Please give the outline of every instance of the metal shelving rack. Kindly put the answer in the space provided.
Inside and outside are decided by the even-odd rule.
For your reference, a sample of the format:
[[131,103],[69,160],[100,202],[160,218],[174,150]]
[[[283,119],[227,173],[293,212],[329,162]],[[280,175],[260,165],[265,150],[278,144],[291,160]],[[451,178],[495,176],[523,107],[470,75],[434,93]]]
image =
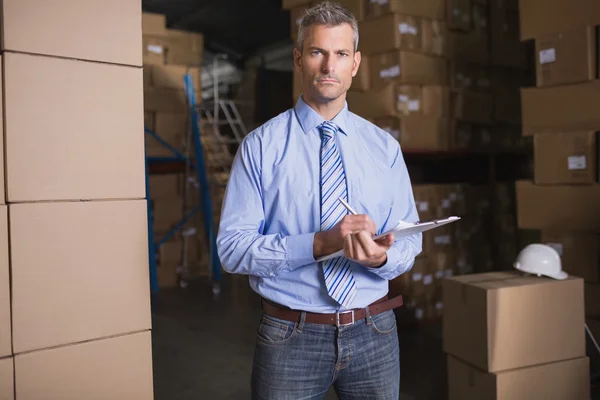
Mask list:
[[[166,157],[146,157],[146,194],[148,213],[148,231],[150,282],[152,294],[157,294],[159,290],[157,271],[157,250],[183,228],[197,212],[202,211],[209,255],[209,269],[214,292],[220,291],[221,267],[216,248],[216,231],[213,221],[213,207],[208,180],[200,129],[198,110],[192,77],[189,73],[184,76],[185,89],[187,104],[187,114],[188,124],[186,146],[185,154],[174,148],[157,133],[145,127],[145,135],[152,137],[171,152],[174,156]],[[182,220],[178,223],[163,237],[157,240],[154,236],[151,198],[150,175],[156,173],[185,173],[184,190],[184,197],[187,204],[187,196],[185,192],[190,182],[193,189],[199,190],[200,198],[199,204],[192,207],[188,207]],[[196,233],[193,228],[188,232],[183,232],[184,240],[183,258],[186,265],[186,236]]]

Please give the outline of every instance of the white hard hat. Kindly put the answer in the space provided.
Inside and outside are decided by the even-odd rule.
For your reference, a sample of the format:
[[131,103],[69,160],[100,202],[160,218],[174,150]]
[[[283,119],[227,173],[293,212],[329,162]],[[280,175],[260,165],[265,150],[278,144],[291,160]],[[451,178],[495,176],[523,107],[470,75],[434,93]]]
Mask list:
[[523,249],[519,254],[514,264],[514,268],[523,272],[540,276],[543,275],[554,279],[563,280],[567,278],[568,274],[562,270],[560,255],[555,249],[550,246],[542,244],[530,244]]

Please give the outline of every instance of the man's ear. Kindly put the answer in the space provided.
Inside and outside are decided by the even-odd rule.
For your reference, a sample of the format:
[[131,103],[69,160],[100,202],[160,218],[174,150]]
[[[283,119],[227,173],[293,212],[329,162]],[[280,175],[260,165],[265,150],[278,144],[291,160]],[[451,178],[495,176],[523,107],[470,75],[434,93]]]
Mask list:
[[294,57],[294,64],[296,71],[300,73],[302,69],[302,65],[301,52],[296,48],[294,48],[294,53],[293,51]]
[[354,55],[354,59],[352,73],[352,77],[355,77],[358,71],[362,58],[360,51],[356,51]]

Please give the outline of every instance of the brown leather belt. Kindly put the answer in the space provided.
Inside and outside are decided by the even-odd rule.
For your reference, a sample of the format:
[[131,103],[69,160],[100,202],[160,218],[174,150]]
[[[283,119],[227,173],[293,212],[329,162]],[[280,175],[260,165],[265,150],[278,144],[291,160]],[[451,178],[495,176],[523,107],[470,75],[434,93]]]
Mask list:
[[[327,324],[339,326],[350,325],[359,320],[366,318],[367,315],[366,308],[356,309],[338,313],[323,314],[306,312],[305,323]],[[273,317],[294,322],[299,322],[302,312],[285,308],[281,306],[275,305],[263,299],[262,304],[263,311],[267,314]],[[376,315],[395,308],[400,307],[403,303],[403,297],[400,295],[390,299],[386,296],[380,299],[368,306],[370,316]]]

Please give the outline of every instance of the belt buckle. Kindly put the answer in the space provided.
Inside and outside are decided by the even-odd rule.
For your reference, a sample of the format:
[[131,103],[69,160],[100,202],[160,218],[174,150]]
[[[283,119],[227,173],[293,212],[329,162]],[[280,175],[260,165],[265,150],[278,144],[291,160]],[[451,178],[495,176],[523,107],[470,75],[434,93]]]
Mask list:
[[[355,314],[354,310],[349,310],[351,311],[348,311],[340,313],[336,313],[336,325],[337,327],[351,325],[355,323]],[[341,324],[340,321],[340,315],[342,314],[346,314],[351,312],[352,318],[350,323]]]

